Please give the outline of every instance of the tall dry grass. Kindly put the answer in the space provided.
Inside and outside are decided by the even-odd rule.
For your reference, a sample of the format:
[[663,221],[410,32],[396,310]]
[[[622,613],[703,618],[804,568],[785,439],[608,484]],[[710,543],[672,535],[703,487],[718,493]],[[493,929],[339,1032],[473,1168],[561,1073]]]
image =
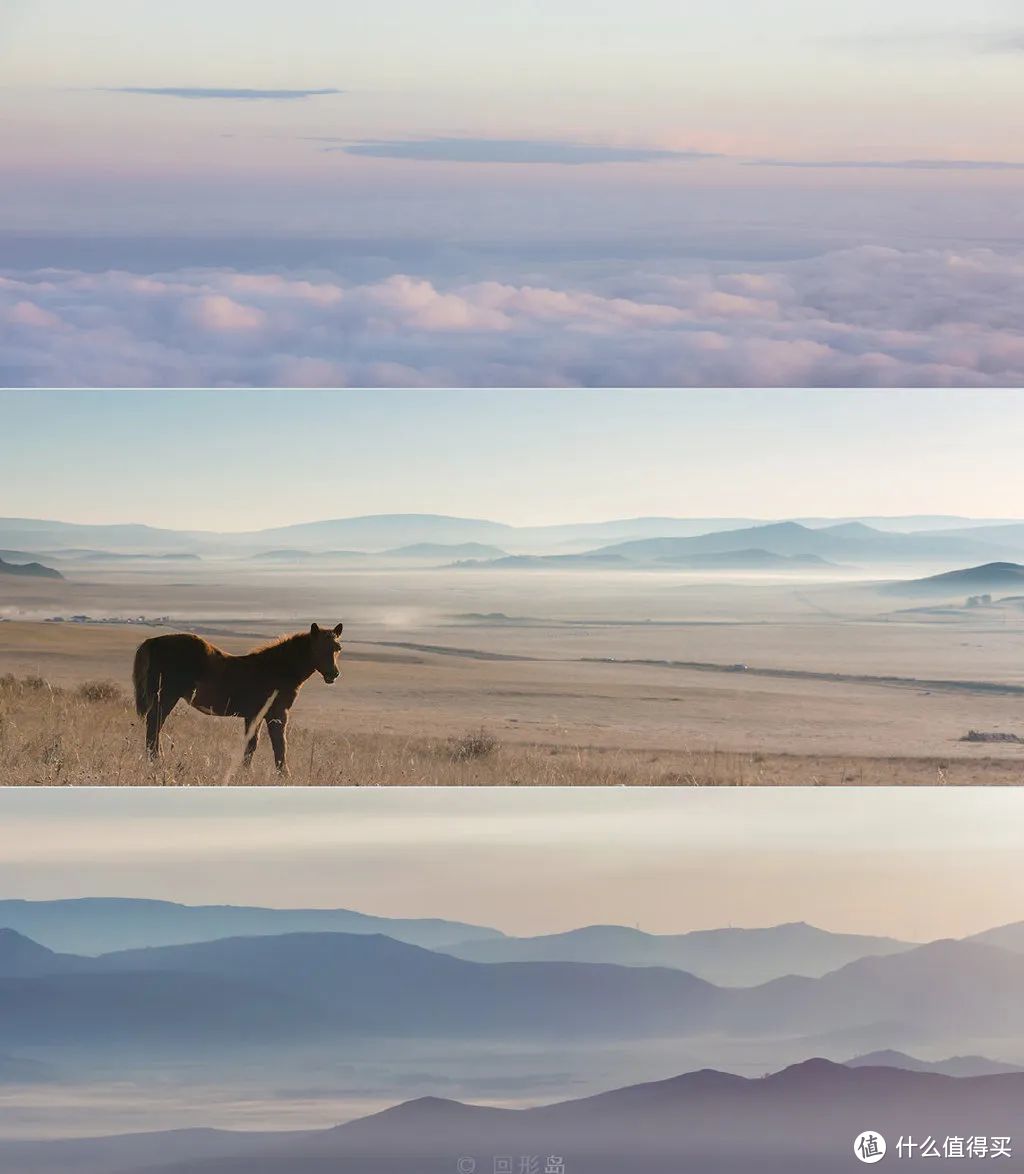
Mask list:
[[[501,743],[485,729],[470,729],[458,738],[404,737],[386,733],[310,730],[292,722],[289,732],[289,785],[305,786],[708,786],[1023,783],[1024,764],[1000,759],[951,760],[917,759],[840,759],[718,751],[671,752]],[[116,684],[98,680],[72,688],[56,686],[39,677],[19,678],[0,676],[0,784],[31,786],[129,786],[280,785],[267,738],[263,736],[251,770],[241,766],[242,721],[210,718],[179,705],[164,728],[161,760],[150,764],[145,753],[143,728],[126,693]]]
[[[89,682],[76,688],[58,687],[39,677],[18,678],[0,676],[0,782],[6,785],[80,786],[85,785],[135,786],[278,785],[282,780],[274,769],[269,743],[263,736],[251,770],[240,765],[243,734],[241,721],[208,718],[179,705],[164,728],[161,760],[150,764],[145,753],[143,728],[125,691],[110,682]],[[736,785],[758,782],[755,759],[733,754],[652,755],[639,752],[501,744],[485,729],[471,729],[458,738],[414,738],[361,732],[350,734],[304,729],[293,721],[289,730],[289,784],[321,786],[478,786]]]

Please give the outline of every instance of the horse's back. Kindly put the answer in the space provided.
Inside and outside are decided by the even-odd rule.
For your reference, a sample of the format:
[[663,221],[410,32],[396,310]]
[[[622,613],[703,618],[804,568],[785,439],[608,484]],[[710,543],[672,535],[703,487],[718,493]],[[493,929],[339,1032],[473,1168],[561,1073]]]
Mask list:
[[190,633],[171,633],[150,638],[144,642],[143,647],[147,648],[152,663],[161,671],[192,677],[201,675],[207,668],[212,657],[218,656],[218,651],[201,637]]

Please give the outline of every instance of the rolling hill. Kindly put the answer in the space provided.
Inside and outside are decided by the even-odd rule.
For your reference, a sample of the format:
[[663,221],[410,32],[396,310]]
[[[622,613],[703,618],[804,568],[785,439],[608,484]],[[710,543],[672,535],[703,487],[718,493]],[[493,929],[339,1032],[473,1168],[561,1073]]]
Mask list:
[[37,562],[19,563],[9,563],[0,558],[0,575],[4,575],[63,580],[64,576],[60,571]]
[[888,594],[915,596],[940,596],[944,598],[961,597],[982,593],[1024,592],[1024,565],[1006,562],[994,562],[921,578],[886,584],[877,589]]
[[[0,1148],[0,1160],[32,1163],[31,1174],[64,1174],[73,1157],[77,1174],[325,1174],[341,1170],[361,1174],[447,1174],[454,1168],[453,1155],[518,1155],[555,1155],[565,1173],[614,1174],[635,1170],[651,1174],[730,1174],[749,1169],[765,1174],[839,1174],[855,1167],[853,1143],[869,1127],[886,1137],[895,1161],[900,1137],[945,1139],[950,1134],[1012,1138],[1024,1094],[1024,1074],[961,1079],[889,1068],[851,1068],[814,1058],[763,1078],[748,1079],[708,1070],[653,1083],[630,1086],[583,1099],[516,1111],[424,1097],[326,1131],[264,1136],[240,1134],[227,1154],[224,1134],[159,1134],[133,1138],[84,1140],[74,1143],[13,1144]],[[1020,1168],[1010,1159],[1002,1168]],[[131,1155],[137,1165],[122,1164]]]

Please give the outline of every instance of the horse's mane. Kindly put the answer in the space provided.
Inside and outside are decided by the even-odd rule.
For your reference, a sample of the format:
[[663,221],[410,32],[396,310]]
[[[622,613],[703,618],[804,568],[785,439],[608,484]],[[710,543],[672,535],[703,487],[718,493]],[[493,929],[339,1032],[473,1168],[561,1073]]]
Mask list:
[[308,629],[278,637],[252,650],[253,655],[259,654],[273,650],[308,637],[309,634]]
[[301,631],[289,635],[283,636],[253,650],[245,655],[276,665],[290,665],[299,661],[299,653],[306,653],[308,649],[308,631]]

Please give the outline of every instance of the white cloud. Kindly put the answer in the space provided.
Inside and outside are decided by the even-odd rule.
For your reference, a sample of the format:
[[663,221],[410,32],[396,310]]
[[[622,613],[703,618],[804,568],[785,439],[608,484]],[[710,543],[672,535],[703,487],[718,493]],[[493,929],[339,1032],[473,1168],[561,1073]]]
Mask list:
[[1024,258],[983,249],[914,252],[863,246],[797,262],[710,273],[628,264],[586,282],[552,273],[522,281],[435,282],[403,273],[360,285],[332,277],[193,269],[149,275],[50,270],[0,275],[0,382],[8,386],[558,386],[985,386],[1024,386],[1024,338],[1018,312],[1024,298]]

